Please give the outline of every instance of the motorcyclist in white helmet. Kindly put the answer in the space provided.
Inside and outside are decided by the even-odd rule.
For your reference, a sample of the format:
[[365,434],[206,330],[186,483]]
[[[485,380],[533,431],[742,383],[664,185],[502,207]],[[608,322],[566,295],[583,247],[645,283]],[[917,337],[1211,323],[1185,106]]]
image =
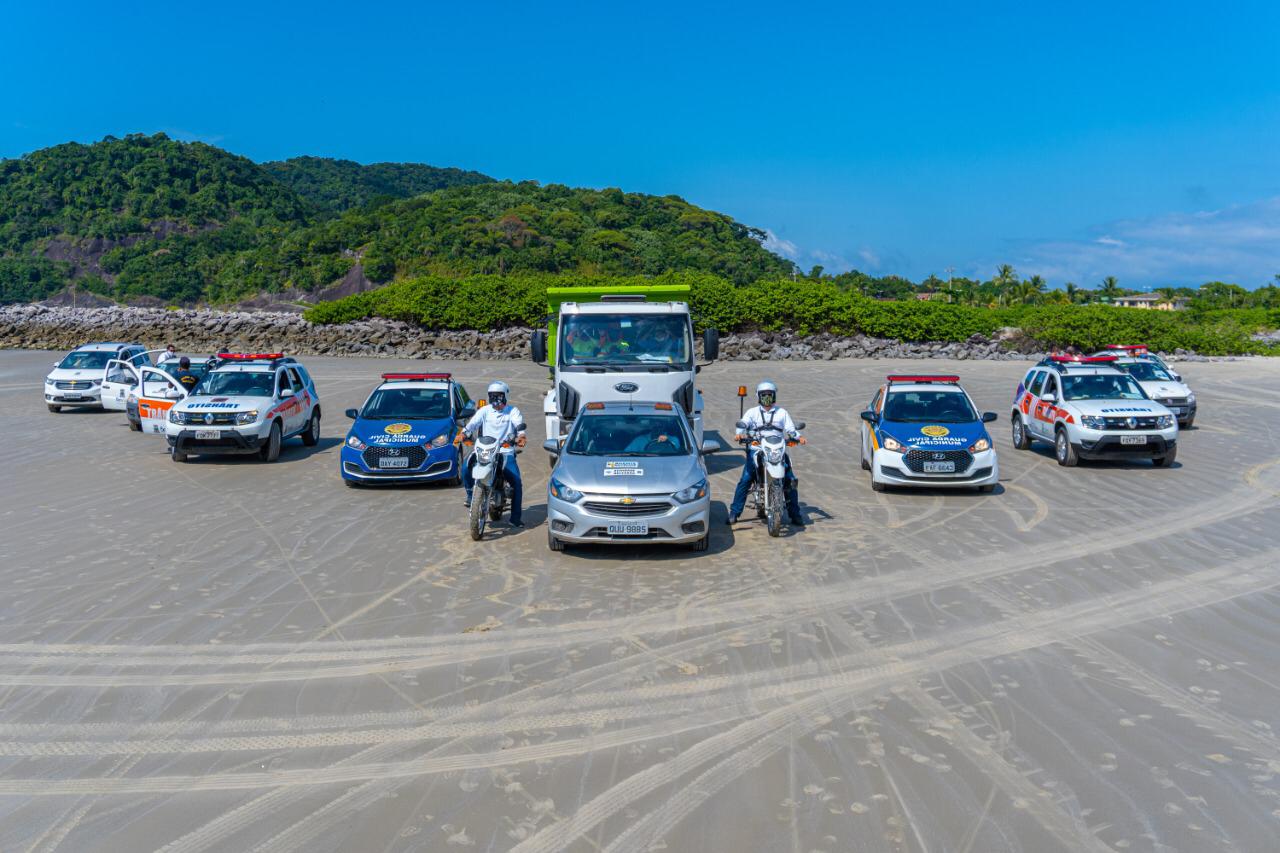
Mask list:
[[[458,435],[457,441],[479,435],[495,437],[500,444],[513,442],[517,446],[523,448],[527,442],[523,417],[518,407],[508,404],[510,390],[506,382],[496,381],[487,387],[487,405],[480,407]],[[510,523],[512,527],[522,527],[522,484],[514,450],[510,448],[501,451],[505,457],[503,461],[503,476],[512,486],[512,501],[510,511]],[[466,507],[471,505],[473,486],[472,469],[476,460],[473,452],[466,462],[463,474]]]
[[[757,429],[763,426],[776,426],[782,429],[786,438],[794,438],[800,445],[806,443],[786,409],[777,406],[777,387],[772,381],[763,381],[756,386],[756,393],[759,404],[746,412],[742,419],[749,429]],[[784,493],[790,524],[803,528],[805,524],[799,505],[797,480],[792,469],[789,453],[784,459],[785,474]],[[756,474],[751,455],[748,451],[746,462],[730,508],[727,523],[735,524],[744,509],[748,493]],[[746,431],[739,429],[735,437],[742,441],[746,436]]]

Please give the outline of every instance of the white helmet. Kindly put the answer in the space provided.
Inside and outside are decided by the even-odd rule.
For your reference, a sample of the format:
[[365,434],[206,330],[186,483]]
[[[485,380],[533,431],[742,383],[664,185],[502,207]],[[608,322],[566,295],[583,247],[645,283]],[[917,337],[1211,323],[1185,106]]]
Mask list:
[[490,405],[500,408],[506,405],[509,393],[509,387],[505,382],[499,381],[495,381],[490,384],[487,389],[487,400]]
[[[757,385],[756,390],[757,398],[761,405],[766,406],[771,406],[776,402],[777,396],[777,388],[776,384],[770,381],[763,381]],[[767,394],[768,399],[765,398]]]

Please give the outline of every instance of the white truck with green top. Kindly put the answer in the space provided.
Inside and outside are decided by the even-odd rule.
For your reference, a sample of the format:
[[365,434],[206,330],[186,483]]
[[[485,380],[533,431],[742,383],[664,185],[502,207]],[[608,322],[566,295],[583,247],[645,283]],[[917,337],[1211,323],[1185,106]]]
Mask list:
[[[566,438],[576,416],[587,403],[620,400],[679,403],[689,420],[699,447],[703,447],[703,399],[694,382],[701,365],[695,363],[694,332],[688,301],[690,291],[687,285],[656,284],[635,286],[555,287],[547,289],[549,329],[535,331],[530,344],[534,362],[552,367],[552,386],[543,400],[547,440],[559,443]],[[703,330],[704,359],[709,363],[717,357],[719,338],[716,329]]]

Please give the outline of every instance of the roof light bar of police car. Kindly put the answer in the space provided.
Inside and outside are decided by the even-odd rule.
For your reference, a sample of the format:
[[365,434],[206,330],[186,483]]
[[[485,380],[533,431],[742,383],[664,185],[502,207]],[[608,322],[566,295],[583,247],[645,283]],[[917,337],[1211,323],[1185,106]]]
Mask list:
[[281,352],[273,353],[230,353],[225,352],[216,354],[220,360],[239,361],[272,361],[284,358],[285,354]]
[[1107,348],[1109,350],[1126,352],[1132,355],[1142,355],[1149,354],[1150,351],[1148,345],[1108,345]]
[[1049,356],[1049,360],[1057,363],[1064,364],[1111,363],[1117,361],[1117,356],[1112,355],[1102,356],[1083,356],[1067,354],[1055,354]]
[[451,379],[451,373],[385,373],[380,376],[385,381],[422,381],[435,380],[446,381]]
[[922,383],[955,384],[959,383],[959,376],[955,375],[927,375],[923,374],[915,375],[909,375],[891,374],[886,377],[886,381],[890,383],[907,383],[918,384]]

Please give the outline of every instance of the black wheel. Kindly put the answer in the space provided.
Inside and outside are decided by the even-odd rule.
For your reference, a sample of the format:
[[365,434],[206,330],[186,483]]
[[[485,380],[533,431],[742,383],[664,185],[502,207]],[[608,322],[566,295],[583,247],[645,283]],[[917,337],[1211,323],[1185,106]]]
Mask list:
[[464,461],[462,452],[459,448],[456,458],[456,474],[446,481],[448,485],[456,487],[462,485],[462,480],[464,468]]
[[873,479],[871,484],[873,491],[878,492],[885,492],[887,489],[887,485],[881,482],[876,481]]
[[548,524],[548,546],[551,551],[556,552],[563,552],[565,549],[565,543],[554,536]]
[[142,427],[140,423],[130,420],[129,425],[130,430],[138,432],[142,431]]
[[695,541],[690,546],[691,550],[695,552],[704,552],[708,550],[709,546],[709,534],[708,534]]
[[1059,428],[1055,435],[1055,455],[1060,466],[1075,467],[1079,461],[1077,449],[1071,443],[1065,429]]
[[1026,450],[1030,448],[1032,444],[1032,439],[1023,422],[1020,414],[1015,411],[1011,418],[1011,428],[1012,442],[1015,449],[1022,450]]
[[173,461],[180,463],[184,463],[188,461],[188,454],[178,450],[176,447],[172,450],[171,455]]
[[471,538],[475,541],[481,540],[484,534],[487,518],[489,499],[488,488],[482,485],[477,485],[469,512],[469,527]]
[[282,442],[280,421],[277,421],[272,424],[269,435],[265,444],[263,444],[259,452],[262,460],[266,462],[275,462],[279,456]]
[[488,517],[490,521],[496,522],[500,520],[506,507],[506,498],[505,492],[499,496],[495,496],[490,499],[488,505]]
[[1176,446],[1169,447],[1165,456],[1152,459],[1154,467],[1170,467],[1176,459],[1177,450]]
[[782,485],[781,481],[769,479],[767,483],[768,495],[767,522],[768,532],[771,537],[779,537],[782,530],[782,513],[784,498]]
[[1180,425],[1180,429],[1189,430],[1193,428],[1195,418],[1194,414],[1185,420],[1185,422]]
[[62,407],[60,406],[48,404],[48,410],[52,413],[59,413]]
[[307,428],[303,433],[301,437],[304,445],[310,447],[316,446],[319,442],[320,436],[320,412],[318,409],[313,411],[312,415]]
[[860,442],[860,465],[862,470],[867,471],[871,471],[871,465],[865,455],[865,448]]

